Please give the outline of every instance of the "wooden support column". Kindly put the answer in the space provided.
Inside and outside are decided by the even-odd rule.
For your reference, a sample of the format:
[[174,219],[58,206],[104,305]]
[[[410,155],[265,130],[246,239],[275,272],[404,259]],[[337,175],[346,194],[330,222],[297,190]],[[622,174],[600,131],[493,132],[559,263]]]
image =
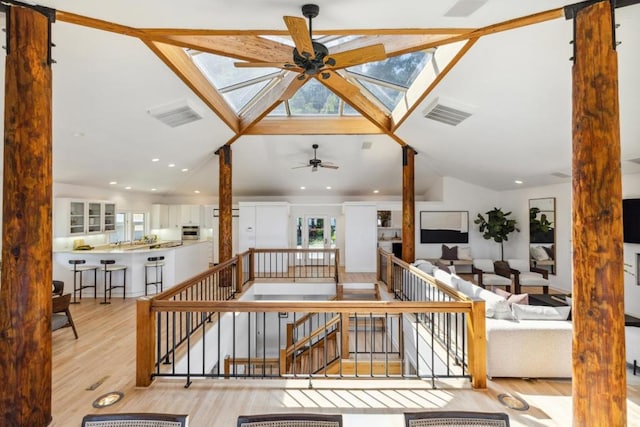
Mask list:
[[416,152],[412,147],[406,145],[402,147],[403,153],[402,157],[403,161],[402,176],[403,180],[402,199],[402,260],[409,263],[415,262],[415,186],[414,177],[415,173],[414,164],[414,159]]
[[616,52],[613,47],[612,12],[608,0],[584,7],[575,17],[575,51],[573,71],[573,236],[573,426],[626,426],[626,376],[624,334],[623,238],[621,216],[621,162],[618,93],[618,72]]
[[47,426],[51,420],[52,376],[51,321],[52,302],[52,79],[49,53],[50,43],[49,35],[54,13],[51,9],[24,7],[4,4],[0,8],[6,13],[7,46],[5,86],[2,265],[0,295],[0,370],[4,379],[0,391],[0,425],[5,426]]
[[[233,257],[232,232],[232,154],[230,145],[224,145],[215,152],[219,157],[219,249],[219,263],[223,263]],[[223,274],[221,277],[221,286],[232,286],[231,280],[231,276],[227,277]]]

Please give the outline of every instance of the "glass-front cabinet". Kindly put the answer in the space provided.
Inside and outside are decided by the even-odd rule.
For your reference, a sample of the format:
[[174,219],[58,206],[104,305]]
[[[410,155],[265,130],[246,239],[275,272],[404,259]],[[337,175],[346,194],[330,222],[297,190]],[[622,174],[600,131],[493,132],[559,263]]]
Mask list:
[[115,220],[116,206],[113,202],[79,200],[64,198],[60,198],[55,200],[54,221],[54,237],[63,237],[88,234],[94,234],[115,231]]

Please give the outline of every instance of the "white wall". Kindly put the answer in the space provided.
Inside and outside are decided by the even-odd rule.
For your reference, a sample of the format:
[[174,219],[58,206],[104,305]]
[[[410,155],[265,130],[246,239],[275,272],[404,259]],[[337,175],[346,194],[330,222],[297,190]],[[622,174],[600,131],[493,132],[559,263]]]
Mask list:
[[345,272],[375,272],[377,263],[376,260],[377,236],[377,207],[375,203],[356,202],[354,203],[344,203],[345,229]]
[[[494,207],[501,207],[500,193],[464,182],[450,177],[442,177],[443,201],[421,201],[415,203],[416,233],[415,238],[416,246],[415,253],[417,258],[439,258],[441,254],[441,244],[420,244],[420,211],[469,211],[469,244],[460,246],[470,246],[472,257],[483,258],[500,259],[500,247],[498,243],[484,239],[478,230],[478,226],[473,223],[478,213],[483,214]],[[507,251],[505,246],[505,255]]]

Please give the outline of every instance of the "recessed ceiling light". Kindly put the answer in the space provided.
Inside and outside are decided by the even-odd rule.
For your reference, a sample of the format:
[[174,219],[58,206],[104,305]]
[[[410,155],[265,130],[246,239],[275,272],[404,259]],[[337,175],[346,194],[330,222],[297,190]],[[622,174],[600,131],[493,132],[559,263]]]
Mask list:
[[176,166],[175,165],[174,163],[170,163],[169,165],[168,163],[168,167],[172,168]]
[[82,137],[86,134],[84,132],[78,131],[76,132],[74,132],[73,135],[75,137]]
[[129,186],[126,186],[125,189],[127,190],[129,190],[133,187]]
[[378,194],[379,192],[379,190],[373,190],[374,195],[375,194]]
[[198,194],[201,192],[198,190],[194,190],[194,193]]
[[330,186],[326,186],[327,191],[328,190],[331,190],[333,188]]
[[181,169],[182,172],[186,172],[190,169],[186,168]]
[[161,159],[157,158],[154,158],[150,161],[155,162],[157,162]]
[[514,180],[515,184],[523,184],[523,181],[519,180],[515,180],[515,182]]
[[117,181],[110,181],[109,184],[112,185],[116,185],[117,183]]
[[304,190],[307,188],[305,186],[301,186],[300,189],[300,190]]
[[152,188],[151,191],[157,191],[156,188]]

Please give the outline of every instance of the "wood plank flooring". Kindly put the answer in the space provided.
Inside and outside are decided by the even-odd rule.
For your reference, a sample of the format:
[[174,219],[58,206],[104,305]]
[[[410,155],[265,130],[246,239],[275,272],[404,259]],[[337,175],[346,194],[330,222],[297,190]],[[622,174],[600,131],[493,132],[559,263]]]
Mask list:
[[[464,381],[438,382],[433,390],[430,381],[408,380],[401,381],[341,380],[241,380],[207,379],[195,380],[189,388],[184,388],[185,380],[158,379],[148,388],[135,388],[135,300],[113,298],[111,305],[100,305],[98,300],[86,299],[70,308],[80,336],[76,341],[70,328],[53,332],[53,427],[79,426],[84,415],[88,413],[129,412],[169,412],[190,414],[190,426],[234,427],[239,414],[282,412],[319,412],[344,414],[344,427],[362,426],[377,426],[404,427],[403,412],[430,409],[475,410],[508,412],[512,426],[571,426],[571,382],[567,380],[537,380],[497,379],[489,382],[487,390],[475,391]],[[640,426],[640,376],[628,377],[628,426]],[[500,393],[510,393],[524,399],[531,407],[528,411],[520,412],[506,408],[496,399]],[[108,408],[94,409],[91,404],[97,397],[112,391],[124,392],[124,399]],[[375,276],[369,274],[350,274],[345,276],[349,282],[372,282]]]

